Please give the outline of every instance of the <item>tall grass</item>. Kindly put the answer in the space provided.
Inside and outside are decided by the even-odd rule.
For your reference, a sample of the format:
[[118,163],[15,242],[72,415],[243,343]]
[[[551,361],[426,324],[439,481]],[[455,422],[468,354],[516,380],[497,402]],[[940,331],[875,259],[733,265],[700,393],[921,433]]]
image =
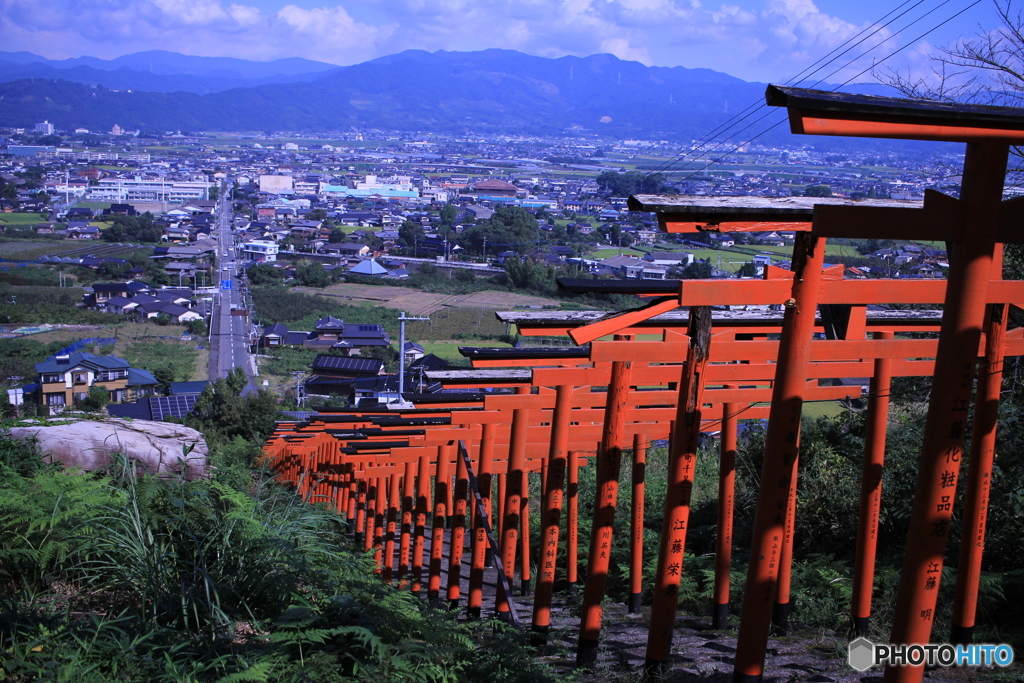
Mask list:
[[[247,469],[252,449],[238,438],[213,452],[214,478],[190,482],[138,477],[123,460],[103,476],[11,468],[32,453],[0,454],[0,471],[6,486],[0,501],[0,563],[9,571],[17,560],[19,572],[7,571],[8,590],[0,600],[0,665],[9,681],[405,681],[546,680],[545,669],[515,643],[453,622],[446,613],[431,610],[409,593],[382,584],[373,572],[373,557],[354,550],[343,518],[321,507],[309,505],[256,470]],[[478,638],[501,645],[497,651],[475,648]]]

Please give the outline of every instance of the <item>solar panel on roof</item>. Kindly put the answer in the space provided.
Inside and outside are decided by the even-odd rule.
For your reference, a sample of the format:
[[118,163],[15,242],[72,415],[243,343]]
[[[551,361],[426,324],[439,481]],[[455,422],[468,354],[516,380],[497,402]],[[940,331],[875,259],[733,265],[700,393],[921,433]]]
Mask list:
[[326,369],[347,370],[365,372],[376,372],[380,366],[380,361],[372,359],[365,359],[337,356],[320,355],[314,361],[311,368],[318,369]]
[[164,396],[152,397],[149,399],[150,405],[150,410],[153,420],[161,421],[168,417],[172,417],[181,418],[188,414],[195,406],[198,394],[192,394],[190,395]]

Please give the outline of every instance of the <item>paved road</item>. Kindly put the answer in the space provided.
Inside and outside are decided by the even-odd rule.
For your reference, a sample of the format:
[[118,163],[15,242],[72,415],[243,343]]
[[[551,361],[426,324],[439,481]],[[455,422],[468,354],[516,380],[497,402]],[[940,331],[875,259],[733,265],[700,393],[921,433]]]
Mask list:
[[[254,359],[249,352],[250,322],[248,316],[231,316],[232,308],[243,308],[242,280],[237,276],[239,262],[236,258],[236,250],[231,230],[232,212],[226,184],[221,187],[222,198],[219,202],[215,235],[218,241],[217,254],[219,273],[216,279],[221,280],[221,287],[215,296],[214,311],[211,320],[211,343],[208,376],[211,381],[225,376],[236,367],[242,367],[249,379],[243,395],[258,390],[254,374]],[[230,289],[224,289],[223,282],[230,282]]]

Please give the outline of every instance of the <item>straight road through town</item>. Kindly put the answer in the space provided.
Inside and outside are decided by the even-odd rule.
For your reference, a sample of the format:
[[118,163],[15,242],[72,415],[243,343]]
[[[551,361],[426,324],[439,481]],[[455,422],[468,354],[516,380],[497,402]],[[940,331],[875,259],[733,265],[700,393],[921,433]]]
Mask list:
[[236,249],[232,232],[232,210],[227,181],[221,185],[221,195],[217,208],[217,222],[215,233],[218,244],[217,253],[219,288],[215,296],[214,311],[211,317],[211,343],[208,376],[211,381],[224,377],[236,367],[242,367],[248,378],[243,394],[247,394],[257,390],[254,359],[250,351],[250,336],[251,328],[249,315],[232,315],[233,310],[245,309],[243,286],[243,280],[238,277],[239,261],[236,257]]

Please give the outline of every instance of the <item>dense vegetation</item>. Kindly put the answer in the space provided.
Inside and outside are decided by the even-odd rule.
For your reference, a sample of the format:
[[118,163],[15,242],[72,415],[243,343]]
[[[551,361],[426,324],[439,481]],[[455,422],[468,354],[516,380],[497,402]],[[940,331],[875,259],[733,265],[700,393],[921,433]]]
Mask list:
[[82,293],[81,289],[38,286],[13,287],[5,284],[0,284],[0,324],[19,323],[39,324],[44,323],[62,323],[109,324],[122,321],[124,317],[76,307],[81,301]]
[[115,216],[110,226],[103,231],[103,239],[109,242],[148,242],[152,243],[159,242],[163,233],[162,227],[155,225],[153,215],[148,211],[138,216]]
[[[278,404],[265,392],[242,398],[245,377],[238,372],[207,389],[188,424],[202,430],[212,447],[213,476],[196,482],[138,479],[121,469],[84,476],[65,474],[46,466],[33,446],[0,435],[0,580],[7,585],[0,631],[7,650],[1,655],[10,681],[35,680],[48,671],[59,679],[108,680],[543,680],[549,677],[514,634],[495,635],[431,610],[407,594],[380,584],[368,558],[352,547],[344,520],[273,484],[259,465],[259,444],[272,427]],[[842,638],[847,629],[864,423],[864,414],[850,410],[838,417],[804,420],[792,599],[794,621]],[[1017,559],[1024,553],[1021,526],[1024,502],[1021,393],[1011,366],[1002,413],[976,640],[1024,645],[1024,621],[1015,606],[1024,598],[1024,578]],[[893,609],[923,422],[924,387],[894,393],[887,454],[875,600],[875,639],[884,640]],[[680,605],[690,615],[710,614],[717,493],[717,452],[709,447],[699,453]],[[765,434],[756,423],[742,437],[737,472],[733,615],[738,612]],[[653,443],[648,455],[645,533],[646,585],[651,585],[659,538],[666,463],[664,443]],[[629,486],[621,488],[608,597],[623,601],[627,595]],[[587,539],[594,500],[593,465],[582,468],[580,479],[580,536]],[[943,576],[935,638],[947,636],[956,561]],[[956,558],[960,529],[953,525],[947,557]],[[539,505],[538,479],[533,476],[531,505]],[[621,481],[629,481],[629,452],[625,456]]]
[[282,288],[266,287],[253,288],[253,301],[256,319],[259,324],[268,325],[276,323],[283,323],[296,330],[313,330],[317,319],[330,315],[349,323],[382,324],[389,334],[398,334],[398,325],[394,318],[398,315],[384,315],[381,308],[367,305],[355,306],[335,303],[323,297],[288,291]]
[[[276,406],[272,397],[241,398],[244,375],[218,381],[201,399],[201,409],[188,423],[203,429],[211,446],[212,477],[192,482],[138,478],[122,463],[107,472],[78,475],[48,467],[35,446],[0,433],[0,578],[5,590],[0,602],[0,662],[6,680],[149,681],[413,681],[542,680],[548,677],[511,633],[485,634],[426,607],[408,593],[384,586],[373,573],[372,558],[355,550],[343,521],[333,513],[305,502],[272,482],[259,463],[259,445],[271,427]],[[492,647],[475,647],[481,638]]]

